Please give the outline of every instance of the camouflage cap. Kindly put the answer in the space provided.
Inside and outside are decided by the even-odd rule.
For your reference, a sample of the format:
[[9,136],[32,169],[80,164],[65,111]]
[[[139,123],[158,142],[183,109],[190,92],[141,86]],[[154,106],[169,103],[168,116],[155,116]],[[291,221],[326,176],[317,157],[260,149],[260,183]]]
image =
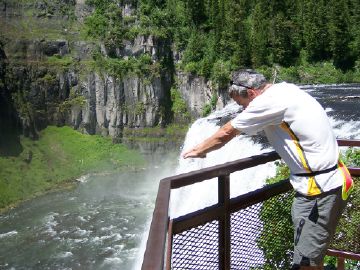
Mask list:
[[232,76],[231,84],[236,86],[243,87],[244,89],[248,88],[256,89],[260,87],[265,83],[267,82],[266,78],[261,74],[253,70],[247,69],[245,70],[241,70],[233,72],[231,78]]

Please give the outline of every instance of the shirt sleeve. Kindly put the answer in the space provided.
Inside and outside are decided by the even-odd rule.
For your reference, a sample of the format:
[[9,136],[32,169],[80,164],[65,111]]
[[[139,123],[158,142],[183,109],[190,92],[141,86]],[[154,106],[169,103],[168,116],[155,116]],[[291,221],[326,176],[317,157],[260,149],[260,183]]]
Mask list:
[[279,104],[278,100],[274,99],[270,97],[266,97],[261,95],[256,98],[251,102],[247,108],[231,121],[231,125],[235,128],[245,133],[250,135],[254,135],[268,126],[275,125],[280,125],[283,121],[285,112],[285,108]]

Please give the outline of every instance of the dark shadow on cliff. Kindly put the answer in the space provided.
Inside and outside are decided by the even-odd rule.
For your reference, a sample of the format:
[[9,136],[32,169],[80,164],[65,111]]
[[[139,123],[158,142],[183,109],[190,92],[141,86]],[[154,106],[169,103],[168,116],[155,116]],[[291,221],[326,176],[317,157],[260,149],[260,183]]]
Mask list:
[[0,156],[18,156],[22,152],[23,148],[20,142],[20,129],[16,111],[12,103],[11,95],[7,89],[5,81],[6,71],[6,56],[2,48],[2,42],[0,39]]
[[16,119],[14,119],[9,111],[7,111],[8,107],[4,101],[3,95],[1,92],[0,99],[0,131],[1,129],[0,138],[0,156],[18,156],[22,152],[23,148],[21,145],[18,130],[16,123]]

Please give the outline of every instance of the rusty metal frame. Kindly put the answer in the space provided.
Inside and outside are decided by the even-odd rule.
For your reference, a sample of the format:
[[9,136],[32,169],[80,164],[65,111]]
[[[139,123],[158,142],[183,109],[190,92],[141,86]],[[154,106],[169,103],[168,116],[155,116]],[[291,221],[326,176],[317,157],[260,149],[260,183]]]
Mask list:
[[347,252],[336,250],[330,249],[328,250],[326,255],[336,257],[337,259],[337,270],[345,270],[345,259],[360,261],[360,254],[356,254],[351,252]]
[[[164,269],[166,264],[166,269],[171,269],[170,263],[172,235],[215,219],[219,220],[220,231],[219,246],[220,269],[230,269],[230,239],[229,226],[230,214],[238,210],[276,195],[288,191],[292,188],[288,179],[283,181],[234,198],[230,199],[230,192],[229,177],[231,173],[241,170],[257,166],[280,158],[275,151],[245,158],[199,170],[162,179],[160,182],[145,252],[141,270],[160,270]],[[201,182],[218,177],[218,204],[197,211],[178,218],[170,222],[169,219],[169,204],[171,189],[175,189]],[[338,146],[360,146],[360,140],[338,140]],[[349,168],[350,173],[354,176],[360,176],[360,168]]]

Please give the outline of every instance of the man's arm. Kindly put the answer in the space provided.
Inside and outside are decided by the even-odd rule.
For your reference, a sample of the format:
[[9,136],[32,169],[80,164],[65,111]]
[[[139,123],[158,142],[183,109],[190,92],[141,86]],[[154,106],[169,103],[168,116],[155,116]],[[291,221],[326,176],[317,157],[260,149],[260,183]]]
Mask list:
[[233,138],[241,132],[232,126],[230,122],[228,122],[223,126],[215,133],[210,137],[199,144],[193,148],[183,153],[183,158],[198,158],[198,157],[202,158],[206,157],[207,153],[220,148],[223,146]]

